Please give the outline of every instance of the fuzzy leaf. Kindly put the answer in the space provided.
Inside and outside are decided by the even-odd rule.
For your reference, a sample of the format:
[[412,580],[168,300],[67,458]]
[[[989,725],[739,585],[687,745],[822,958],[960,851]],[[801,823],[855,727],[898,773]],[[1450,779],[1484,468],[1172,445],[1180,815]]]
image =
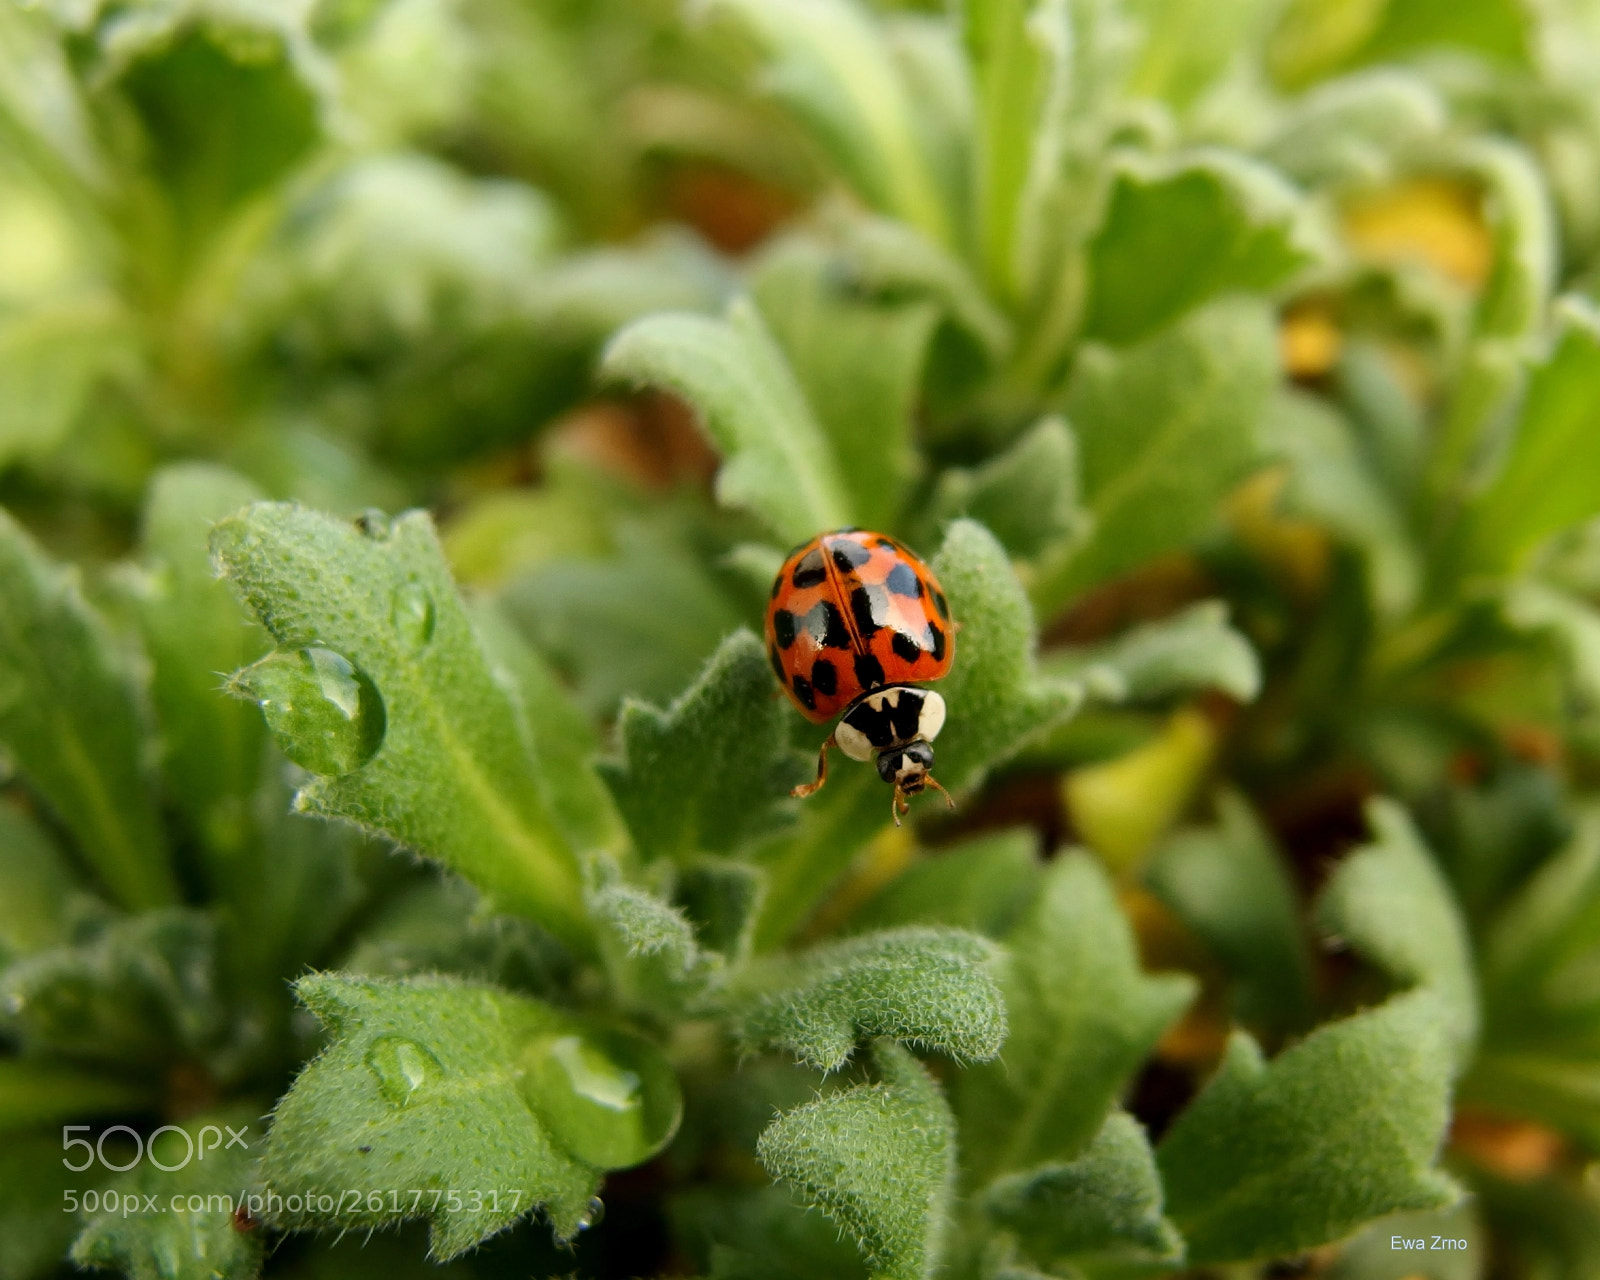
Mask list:
[[923,855],[851,918],[851,928],[863,930],[892,928],[905,925],[946,925],[997,938],[1005,935],[1036,891],[1041,875],[1037,835],[1029,830],[1014,830],[980,837],[953,848]]
[[981,1185],[1000,1173],[1025,1169],[1046,1160],[1074,1158],[1088,1143],[1155,1041],[1195,995],[1194,979],[1178,975],[1145,976],[1140,970],[1133,933],[1117,905],[1114,888],[1104,870],[1085,853],[1062,855],[1046,871],[1041,894],[1006,940],[1007,953],[998,971],[1011,1031],[1001,1061],[964,1072],[956,1085],[956,1104],[964,1132],[986,1136],[965,1153],[973,1184]]
[[577,851],[620,851],[626,844],[626,831],[620,815],[596,765],[600,742],[591,721],[581,713],[540,654],[524,641],[502,609],[480,600],[469,605],[473,624],[499,683],[509,693],[520,714],[545,804],[571,846]]
[[620,1002],[641,1015],[662,1018],[698,995],[718,958],[701,951],[692,923],[683,910],[638,887],[618,884],[597,891],[590,897],[590,909],[599,927],[601,950]]
[[1242,799],[1229,793],[1220,799],[1218,827],[1181,831],[1157,849],[1144,875],[1150,889],[1211,947],[1227,966],[1235,982],[1235,1010],[1241,1020],[1280,1034],[1302,1031],[1311,1016],[1311,964],[1303,936],[1300,910],[1290,873],[1259,822]]
[[[130,1280],[250,1280],[259,1274],[264,1256],[263,1232],[238,1230],[233,1213],[257,1187],[256,1159],[241,1144],[208,1149],[202,1128],[230,1121],[236,1130],[246,1116],[199,1116],[153,1139],[138,1166],[112,1180],[102,1198],[117,1192],[117,1208],[90,1214],[70,1253],[78,1267],[118,1269]],[[159,1195],[160,1211],[120,1212],[120,1205],[130,1199],[142,1205],[148,1195]],[[200,1158],[185,1158],[198,1149]]]
[[77,885],[69,864],[44,829],[20,808],[0,798],[0,898],[0,969],[19,956],[68,941],[70,903]]
[[787,789],[804,776],[804,765],[786,744],[786,711],[774,692],[772,672],[760,640],[743,628],[725,640],[692,686],[664,711],[634,700],[625,703],[618,728],[624,758],[600,767],[641,853],[647,858],[666,857],[683,860],[703,852],[729,852],[791,820]]
[[31,1055],[52,1056],[124,1069],[130,1066],[150,1068],[197,1056],[211,1046],[220,1028],[222,1013],[215,987],[215,922],[189,908],[167,908],[112,920],[86,941],[39,951],[8,967],[0,977],[0,1024]]
[[889,1037],[964,1060],[986,1061],[995,1057],[1006,1035],[1006,1010],[987,967],[994,955],[993,946],[975,935],[955,930],[911,927],[865,936],[816,949],[797,962],[791,959],[773,962],[782,983],[755,996],[740,1021],[740,1038],[751,1047],[770,1044],[788,1050],[805,1064],[829,1071],[842,1067],[862,1037]]
[[1229,623],[1227,604],[1216,600],[1200,602],[1162,620],[1137,626],[1103,646],[1086,651],[1052,651],[1042,664],[1053,674],[1078,679],[1096,700],[1114,703],[1151,703],[1215,688],[1244,703],[1255,699],[1261,684],[1261,664],[1250,642]]
[[1366,817],[1375,840],[1344,859],[1333,874],[1317,906],[1321,927],[1347,940],[1353,948],[1402,985],[1434,991],[1448,1019],[1448,1030],[1458,1065],[1470,1055],[1479,1024],[1477,983],[1466,926],[1451,889],[1403,808],[1392,801],[1380,799],[1368,803]]
[[1600,511],[1600,468],[1587,444],[1596,417],[1600,415],[1600,319],[1589,308],[1568,307],[1551,354],[1532,370],[1507,454],[1492,482],[1472,503],[1466,514],[1465,553],[1469,565],[1491,573],[1518,568],[1545,538]]
[[1256,425],[1277,377],[1278,353],[1264,307],[1244,300],[1223,300],[1199,310],[1171,329],[1122,352],[1089,345],[1078,355],[1066,407],[1079,439],[1085,500],[1094,526],[1087,542],[1042,564],[1030,590],[1036,605],[1048,616],[1080,589],[1192,542],[1215,519],[1216,503],[1254,460]]
[[[402,1219],[431,1218],[431,1253],[440,1260],[454,1256],[541,1206],[556,1235],[570,1238],[586,1223],[603,1168],[639,1163],[672,1136],[680,1105],[676,1081],[653,1047],[634,1036],[587,1027],[538,1002],[492,988],[430,978],[383,982],[313,974],[296,984],[298,995],[329,1028],[333,1044],[303,1070],[274,1113],[264,1165],[266,1188],[283,1196],[332,1196],[334,1210],[277,1211],[278,1225],[371,1228]],[[407,1189],[397,1203],[389,1192],[394,1188]]]
[[849,524],[850,499],[838,463],[787,361],[749,300],[737,300],[722,319],[665,312],[633,322],[614,337],[603,354],[600,372],[609,380],[668,389],[688,402],[725,460],[717,480],[717,497],[727,505],[747,509],[763,519],[777,536],[796,545],[821,531]]
[[128,908],[155,907],[179,897],[143,758],[146,741],[130,684],[114,661],[109,640],[79,592],[74,574],[54,566],[6,511],[0,509],[0,741],[31,786],[48,803],[106,887]]
[[943,545],[931,564],[947,594],[953,618],[959,626],[956,662],[939,689],[952,711],[937,748],[941,780],[954,792],[972,788],[987,772],[1021,750],[1035,737],[1068,718],[1081,705],[1082,693],[1077,685],[1041,676],[1036,670],[1034,620],[1025,592],[994,535],[973,520],[958,520],[950,525]]
[[996,1180],[981,1196],[982,1208],[997,1225],[1015,1233],[1024,1252],[1041,1268],[1058,1273],[1075,1261],[1178,1261],[1182,1255],[1182,1240],[1162,1215],[1162,1187],[1148,1139],[1138,1121],[1121,1111],[1113,1111],[1086,1150],[1071,1163],[1053,1163]]
[[876,1042],[872,1055],[881,1081],[831,1094],[781,1115],[761,1137],[757,1153],[769,1172],[835,1221],[857,1245],[875,1276],[885,1280],[926,1280],[938,1266],[955,1171],[955,1130],[949,1109],[936,1083],[912,1055],[892,1042]]
[[1445,129],[1447,111],[1439,93],[1418,73],[1397,67],[1379,67],[1319,84],[1289,109],[1264,151],[1265,158],[1294,181],[1309,186],[1337,180],[1378,181],[1391,174],[1394,157]]
[[1400,1210],[1440,1208],[1456,1200],[1460,1189],[1432,1167],[1447,1123],[1453,1055],[1448,1015],[1431,992],[1423,990],[1397,997],[1377,1009],[1323,1027],[1268,1064],[1250,1036],[1236,1031],[1219,1072],[1167,1133],[1157,1152],[1170,1215],[1188,1242],[1190,1262],[1203,1264],[1292,1254],[1341,1237],[1371,1217]]
[[1488,931],[1483,953],[1485,1035],[1483,1051],[1463,1084],[1464,1094],[1487,1106],[1536,1117],[1579,1134],[1586,1143],[1600,1142],[1600,1090],[1595,1089],[1596,1064],[1600,1059],[1600,950],[1594,942],[1600,925],[1600,816],[1585,806],[1567,846],[1548,860],[1510,901]]
[[220,467],[191,462],[164,469],[154,477],[147,501],[143,529],[144,572],[136,590],[140,623],[153,665],[151,691],[161,734],[164,770],[174,798],[206,845],[224,858],[235,854],[244,835],[248,799],[259,781],[264,733],[258,714],[219,693],[222,673],[233,671],[258,657],[267,646],[260,629],[244,624],[226,586],[216,581],[206,546],[210,524],[265,496],[252,482]]
[[1396,615],[1411,604],[1419,587],[1420,566],[1400,512],[1365,462],[1348,422],[1320,399],[1299,392],[1283,392],[1274,398],[1263,421],[1262,442],[1265,452],[1284,459],[1291,468],[1285,496],[1287,508],[1295,514],[1308,516],[1360,551],[1367,563],[1374,598],[1383,612]]
[[1152,165],[1127,160],[1115,174],[1105,219],[1088,250],[1091,291],[1085,336],[1119,344],[1136,341],[1194,307],[1233,290],[1265,291],[1284,281],[1313,257],[1299,224],[1302,212],[1300,196],[1270,167],[1221,150],[1183,156]]
[[[257,504],[215,526],[211,546],[217,565],[279,645],[279,653],[234,676],[237,691],[263,699],[269,719],[280,715],[278,737],[289,757],[324,771],[296,795],[297,810],[352,821],[449,864],[481,888],[499,909],[527,914],[582,951],[589,945],[576,858],[545,804],[516,707],[499,683],[458,597],[428,517],[421,512],[363,522],[368,530],[288,504]],[[266,675],[296,683],[269,687]]]
[[734,15],[760,42],[767,59],[763,85],[803,120],[844,177],[868,205],[908,223],[937,244],[950,244],[954,238],[947,209],[919,137],[917,113],[877,23],[848,0],[703,0],[704,11]]
[[912,416],[937,312],[930,302],[875,302],[845,293],[829,254],[816,242],[795,237],[769,249],[755,268],[751,290],[773,335],[785,353],[836,458],[854,519],[867,528],[887,528],[897,519],[906,487],[917,471],[918,459],[911,440]]
[[1029,557],[1057,543],[1085,532],[1086,518],[1080,507],[1077,442],[1068,425],[1057,416],[1043,420],[1002,452],[975,469],[949,468],[942,474],[931,504],[931,519],[943,520],[967,514],[981,522],[1016,556]]

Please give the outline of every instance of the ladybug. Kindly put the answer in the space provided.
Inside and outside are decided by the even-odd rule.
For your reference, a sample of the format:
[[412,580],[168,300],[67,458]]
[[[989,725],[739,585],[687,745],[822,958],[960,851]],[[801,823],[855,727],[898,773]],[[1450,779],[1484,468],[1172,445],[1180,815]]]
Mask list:
[[947,675],[954,657],[954,630],[946,597],[936,577],[922,560],[895,539],[879,533],[848,528],[820,535],[790,553],[774,581],[764,621],[768,655],[779,681],[806,719],[821,724],[843,714],[820,750],[816,780],[793,789],[794,797],[813,795],[826,781],[828,749],[835,746],[857,761],[875,760],[880,777],[895,788],[891,806],[896,826],[909,807],[906,798],[932,786],[954,803],[931,773],[935,758],[931,743],[943,726],[947,707],[939,693],[919,687]]

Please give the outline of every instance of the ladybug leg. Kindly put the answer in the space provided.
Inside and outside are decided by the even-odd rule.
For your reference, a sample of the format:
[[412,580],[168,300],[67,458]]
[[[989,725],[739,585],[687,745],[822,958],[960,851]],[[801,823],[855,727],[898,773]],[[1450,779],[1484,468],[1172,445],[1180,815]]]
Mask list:
[[821,746],[819,753],[817,775],[813,782],[796,786],[791,790],[791,796],[798,798],[806,798],[818,791],[825,783],[827,775],[827,753],[829,748],[836,745],[832,733]]
[[932,787],[940,792],[945,798],[948,808],[954,810],[956,807],[955,802],[946,789],[930,774],[925,777],[925,784]]
[[891,808],[894,824],[897,828],[902,825],[901,817],[909,812],[909,801],[897,785],[892,795]]

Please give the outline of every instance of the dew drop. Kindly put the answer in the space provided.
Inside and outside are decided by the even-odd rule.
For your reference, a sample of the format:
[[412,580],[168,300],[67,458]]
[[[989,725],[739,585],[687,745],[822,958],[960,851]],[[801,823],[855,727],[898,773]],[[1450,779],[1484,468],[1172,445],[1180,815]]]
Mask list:
[[315,774],[336,775],[351,773],[371,759],[381,745],[387,723],[383,701],[372,681],[346,658],[330,649],[310,647],[293,652],[277,651],[236,675],[233,686],[258,702],[275,740],[290,760]]
[[642,1162],[664,1145],[676,1129],[681,1115],[681,1096],[674,1074],[654,1046],[636,1035],[612,1028],[592,1027],[539,1039],[524,1054],[523,1095],[549,1128],[556,1140],[575,1156],[601,1168],[623,1168]]
[[590,1197],[585,1211],[578,1221],[577,1230],[583,1231],[598,1225],[603,1221],[605,1213],[605,1204],[599,1196]]
[[436,618],[433,601],[426,588],[419,582],[412,580],[402,585],[395,591],[391,608],[391,620],[403,643],[413,651],[420,650],[432,639]]
[[380,1092],[394,1106],[405,1106],[419,1090],[443,1074],[443,1068],[434,1055],[422,1045],[405,1037],[389,1035],[374,1039],[365,1056],[366,1064],[376,1078]]
[[355,518],[356,527],[364,535],[375,540],[384,540],[389,537],[391,530],[390,519],[386,513],[376,508],[367,508]]

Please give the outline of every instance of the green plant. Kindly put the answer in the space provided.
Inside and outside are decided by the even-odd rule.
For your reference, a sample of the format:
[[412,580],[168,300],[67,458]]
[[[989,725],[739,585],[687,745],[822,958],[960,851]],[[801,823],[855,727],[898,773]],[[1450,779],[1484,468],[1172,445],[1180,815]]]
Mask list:
[[[1588,1277],[1600,1263],[1600,1210],[1583,1170],[1600,1145],[1596,773],[1600,320],[1594,312],[1597,34],[1583,6],[1148,0],[970,0],[946,13],[841,0],[710,0],[688,7],[414,0],[282,8],[151,0],[0,14],[3,246],[58,246],[0,302],[0,681],[0,1277],[46,1275],[64,1258],[136,1277],[406,1272],[1010,1279],[1174,1274],[1479,1277]],[[755,627],[785,546],[848,523],[893,531],[929,554],[960,627],[938,769],[961,811],[921,805],[898,833],[873,770],[847,767],[801,803],[818,737],[780,698]],[[673,175],[710,173],[730,193],[799,213],[741,260],[673,232],[615,244],[673,207]],[[62,1165],[60,1125],[99,1143],[89,1166]],[[1414,1257],[1393,1238],[1464,1242]]]

